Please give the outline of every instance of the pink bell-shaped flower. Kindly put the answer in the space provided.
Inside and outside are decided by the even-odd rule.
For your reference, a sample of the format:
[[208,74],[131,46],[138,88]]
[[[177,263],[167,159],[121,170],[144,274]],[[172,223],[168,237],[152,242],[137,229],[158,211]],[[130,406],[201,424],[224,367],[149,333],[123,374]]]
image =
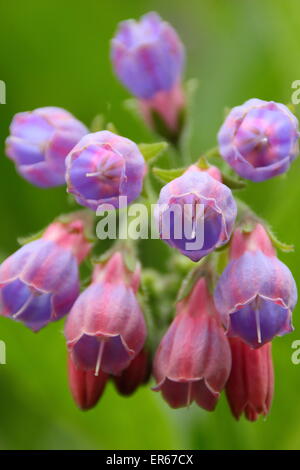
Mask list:
[[163,338],[157,351],[154,362],[154,374],[157,384],[154,390],[161,391],[164,398],[172,408],[186,407],[194,401],[200,406],[209,411],[215,409],[220,393],[225,385],[229,375],[231,366],[231,357],[229,344],[214,306],[213,299],[208,290],[205,279],[201,278],[197,282],[188,298],[180,302],[177,307],[177,315]]
[[133,394],[137,389],[141,385],[147,383],[150,377],[151,373],[151,364],[149,354],[144,347],[139,354],[133,359],[128,368],[127,368],[118,376],[114,376],[113,378],[116,388],[121,395],[128,396]]
[[68,348],[74,362],[81,368],[88,370],[94,370],[96,376],[101,371],[114,375],[119,375],[131,362],[143,348],[146,336],[146,327],[144,318],[136,296],[139,283],[139,268],[133,273],[126,268],[121,252],[116,252],[104,266],[98,264],[94,271],[92,284],[80,294],[67,319],[65,330]]
[[271,348],[271,342],[266,344],[258,349],[253,349],[238,338],[229,338],[231,348],[232,358],[232,367],[229,379],[226,385],[226,394],[233,415],[238,419],[244,413],[247,419],[251,421],[256,421],[260,414],[267,415],[270,409],[274,390],[274,375]]
[[224,325],[228,328],[228,335],[239,337],[252,347],[258,348],[276,336],[281,336],[292,331],[292,312],[297,302],[297,288],[292,274],[286,265],[278,259],[269,237],[265,229],[261,224],[257,224],[249,234],[237,229],[233,235],[230,252],[230,261],[220,278],[215,291],[215,304],[222,317]]
[[79,368],[73,361],[70,354],[68,356],[68,376],[71,393],[75,402],[80,409],[85,410],[91,409],[96,405],[104,391],[108,379],[108,375],[100,371],[100,373],[96,376],[93,371]]

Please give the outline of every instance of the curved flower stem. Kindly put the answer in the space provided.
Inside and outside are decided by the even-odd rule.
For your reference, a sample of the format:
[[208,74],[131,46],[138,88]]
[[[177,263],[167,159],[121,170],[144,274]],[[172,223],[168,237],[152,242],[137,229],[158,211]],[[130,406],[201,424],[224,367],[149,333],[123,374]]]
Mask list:
[[216,157],[221,158],[220,151],[219,153],[219,148],[220,147],[216,146],[210,149],[205,152],[204,152],[203,156],[207,159],[213,158]]

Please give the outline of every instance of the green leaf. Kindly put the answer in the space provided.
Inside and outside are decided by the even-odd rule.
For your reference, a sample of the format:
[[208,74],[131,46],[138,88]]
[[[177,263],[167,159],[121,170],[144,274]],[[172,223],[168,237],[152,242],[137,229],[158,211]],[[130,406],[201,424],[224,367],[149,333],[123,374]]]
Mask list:
[[186,168],[169,169],[165,169],[154,167],[152,170],[153,174],[160,180],[164,183],[167,183],[182,175],[186,170]]
[[155,143],[146,144],[148,143],[142,143],[138,145],[139,149],[147,162],[152,161],[156,159],[162,155],[166,150],[168,146],[169,145],[165,142],[159,142]]

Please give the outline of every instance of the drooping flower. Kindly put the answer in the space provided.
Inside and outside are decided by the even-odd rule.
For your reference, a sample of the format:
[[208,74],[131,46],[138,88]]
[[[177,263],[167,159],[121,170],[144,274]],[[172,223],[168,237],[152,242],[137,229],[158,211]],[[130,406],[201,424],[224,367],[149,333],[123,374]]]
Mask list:
[[175,30],[166,22],[162,20],[158,14],[152,12],[143,16],[139,22],[132,20],[122,22],[112,42],[111,51],[111,58],[116,75],[129,91],[139,99],[140,109],[148,124],[170,140],[176,140],[181,130],[186,101],[181,84],[185,54],[183,45]]
[[137,388],[143,384],[147,383],[150,377],[151,371],[151,365],[149,357],[149,354],[144,347],[139,354],[133,359],[128,368],[125,369],[121,374],[117,376],[112,376],[116,387],[120,394],[127,396],[131,395],[135,392]]
[[292,331],[291,318],[292,311],[297,301],[297,288],[291,272],[277,257],[274,249],[265,229],[261,224],[257,224],[251,233],[245,233],[239,229],[234,232],[230,253],[230,261],[220,278],[215,291],[215,300],[216,306],[221,315],[230,335],[239,337],[252,347],[257,348],[270,341],[276,336],[281,336]]
[[176,316],[160,344],[154,360],[154,375],[157,382],[156,391],[161,391],[164,398],[172,408],[186,407],[194,401],[200,406],[209,411],[213,410],[217,403],[220,393],[224,387],[229,375],[231,366],[231,357],[229,344],[214,306],[213,300],[208,290],[205,279],[201,278],[197,282],[189,296],[178,304]]
[[24,112],[16,114],[13,119],[10,128],[10,135],[6,140],[6,155],[13,160],[19,173],[27,180],[31,183],[37,186],[46,188],[65,184],[65,158],[71,150],[88,131],[85,126],[68,112],[63,109],[55,107],[39,108],[31,112]]
[[67,223],[55,222],[48,227],[41,238],[26,244],[3,262],[0,268],[0,315],[6,316],[23,323],[34,331],[38,331],[50,322],[58,320],[69,312],[79,293],[79,286],[78,263],[87,255],[91,248],[91,243],[86,239],[82,220],[76,218]]
[[72,356],[72,360],[81,368],[87,370],[93,370],[97,376],[100,370],[108,374],[117,375],[129,366],[132,360],[137,356],[144,346],[146,335],[146,325],[136,295],[140,280],[139,268],[133,273],[128,270],[125,264],[121,253],[116,252],[104,267],[97,265],[94,272],[92,284],[81,293],[68,316],[65,329],[68,349]]
[[298,120],[284,104],[264,101],[259,99],[250,99],[240,106],[234,107],[228,115],[218,134],[220,152],[222,156],[241,177],[257,182],[266,180],[287,171],[291,163],[299,153],[299,146],[298,141],[299,137]]
[[118,209],[120,201],[120,196],[126,196],[128,204],[139,196],[141,192],[143,184],[143,180],[146,169],[144,159],[136,144],[130,140],[108,131],[101,131],[84,136],[69,154],[66,160],[66,178],[68,187],[68,191],[74,195],[78,203],[95,211],[102,204],[109,204]]
[[68,377],[70,389],[74,400],[78,407],[83,410],[87,410],[92,408],[96,405],[103,393],[108,379],[108,375],[99,370],[99,375],[95,375],[94,371],[81,369],[73,362],[70,353],[68,356]]
[[208,171],[202,171],[195,166],[191,166],[184,174],[164,186],[161,191],[155,214],[160,236],[164,241],[192,260],[197,261],[215,249],[227,243],[231,234],[236,216],[237,208],[230,189],[218,180],[216,171],[212,177]]
[[232,356],[232,366],[230,375],[226,385],[226,394],[233,415],[238,419],[244,413],[247,419],[251,421],[256,421],[261,413],[264,416],[269,413],[272,401],[274,388],[274,376],[272,356],[272,344],[268,343],[258,349],[253,349],[238,338],[229,338]]

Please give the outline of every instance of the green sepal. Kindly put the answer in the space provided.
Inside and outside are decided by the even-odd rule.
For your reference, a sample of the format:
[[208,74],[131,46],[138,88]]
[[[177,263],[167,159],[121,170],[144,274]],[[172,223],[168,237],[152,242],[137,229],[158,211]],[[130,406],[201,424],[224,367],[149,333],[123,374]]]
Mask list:
[[97,114],[93,119],[90,126],[90,129],[92,133],[100,131],[104,129],[105,125],[105,119],[104,115],[100,114]]
[[130,99],[126,99],[123,103],[124,108],[129,112],[137,119],[140,120],[142,116],[141,115],[139,108],[138,101],[136,98],[128,98]]
[[232,108],[229,107],[225,107],[224,110],[224,119],[226,119],[230,112]]
[[137,260],[135,252],[132,250],[124,250],[123,253],[123,259],[125,264],[127,268],[130,272],[135,272],[137,265]]
[[274,247],[283,252],[288,253],[294,251],[294,245],[287,244],[279,240],[274,233],[266,221],[257,216],[248,205],[244,202],[236,198],[238,209],[237,225],[243,232],[248,233],[253,231],[257,223],[260,223],[265,229]]
[[78,211],[70,212],[71,213],[62,214],[56,218],[53,222],[60,222],[64,224],[67,224],[71,222],[75,219],[80,219],[84,224],[84,235],[87,241],[94,243],[96,238],[94,231],[94,224],[95,218],[94,213],[89,210],[85,209],[79,209]]
[[129,240],[116,240],[111,247],[99,256],[92,259],[92,264],[104,264],[112,257],[114,253],[118,252],[118,251],[122,253],[124,263],[129,272],[134,272],[137,265],[137,260],[135,248],[133,243]]
[[274,247],[285,253],[289,253],[294,251],[294,245],[287,244],[283,242],[280,241],[269,227],[265,227],[268,234]]
[[18,237],[17,240],[18,244],[22,246],[27,244],[33,241],[37,240],[41,238],[43,234],[46,229],[45,228],[33,234],[23,237]]
[[188,296],[191,292],[197,281],[205,274],[205,270],[201,264],[201,261],[200,264],[195,268],[191,270],[183,280],[176,299],[176,303],[181,301]]
[[154,161],[164,153],[168,147],[168,144],[165,142],[159,142],[155,143],[146,144],[148,143],[142,143],[138,145],[139,149],[143,156],[146,162]]
[[[84,223],[84,235],[87,241],[94,243],[96,239],[93,229],[94,229],[94,217],[93,213],[84,209],[73,212],[62,214],[52,221],[51,223],[59,222],[63,224],[67,224],[71,222],[75,219],[81,219]],[[31,235],[24,237],[19,237],[17,240],[20,245],[24,245],[31,242],[41,238],[47,228],[46,227],[41,230]]]
[[164,183],[168,183],[176,178],[180,176],[185,172],[187,168],[183,167],[184,168],[170,169],[166,169],[155,167],[152,170],[153,174],[161,181]]
[[108,122],[105,127],[106,129],[106,130],[118,135],[119,133],[116,127],[113,122]]
[[196,163],[196,166],[202,170],[206,170],[209,169],[209,164],[205,156],[201,156]]

